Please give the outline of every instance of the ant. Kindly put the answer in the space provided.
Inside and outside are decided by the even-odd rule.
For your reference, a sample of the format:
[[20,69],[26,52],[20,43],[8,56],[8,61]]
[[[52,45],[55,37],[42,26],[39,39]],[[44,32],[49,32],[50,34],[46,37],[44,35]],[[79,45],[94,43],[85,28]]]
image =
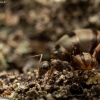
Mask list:
[[[36,57],[40,56],[39,64],[40,66],[38,73],[39,73],[39,77],[47,73],[47,77],[49,78],[52,74],[55,68],[56,70],[61,72],[65,69],[71,70],[73,73],[75,77],[76,75],[74,73],[74,69],[83,71],[87,70],[91,70],[97,67],[98,63],[96,59],[96,55],[99,50],[100,46],[100,43],[95,49],[93,55],[90,55],[92,54],[85,52],[81,52],[83,53],[75,55],[71,53],[70,54],[71,58],[71,62],[68,62],[66,59],[66,55],[65,53],[61,53],[61,55],[63,58],[63,60],[57,59],[51,59],[49,63],[49,61],[45,61],[41,62],[43,55],[43,54],[36,55],[34,56],[29,56],[32,57]],[[75,47],[74,49],[76,49]]]
[[[57,55],[56,58],[52,59],[49,61],[45,61],[41,62],[43,55],[41,54],[33,56],[30,57],[36,57],[40,56],[39,67],[40,65],[39,69],[38,74],[39,72],[39,76],[41,76],[47,73],[47,77],[49,78],[52,74],[55,68],[57,71],[61,71],[61,72],[65,69],[69,69],[73,71],[74,74],[74,69],[77,70],[85,71],[86,70],[92,70],[97,67],[98,63],[97,58],[97,54],[100,50],[100,40],[99,42],[100,38],[99,39],[100,35],[100,31],[96,31],[89,29],[82,29],[80,30],[76,30],[71,33],[73,33],[72,36],[65,35],[59,39],[56,43],[55,47],[60,46],[60,48],[57,48],[58,53],[57,51],[55,54]],[[80,47],[82,49],[81,51],[83,52],[80,52]],[[74,51],[72,47],[72,45],[74,47]],[[88,37],[87,35],[88,33]]]
[[31,58],[40,56],[39,64],[40,68],[39,66],[39,72],[38,70],[39,77],[47,73],[48,71],[48,77],[47,75],[48,79],[52,74],[55,68],[57,71],[63,71],[65,69],[72,69],[70,63],[68,61],[64,61],[57,59],[51,59],[49,63],[49,61],[45,61],[41,62],[42,60],[43,54],[39,54],[39,55],[30,56],[28,57],[33,57]]

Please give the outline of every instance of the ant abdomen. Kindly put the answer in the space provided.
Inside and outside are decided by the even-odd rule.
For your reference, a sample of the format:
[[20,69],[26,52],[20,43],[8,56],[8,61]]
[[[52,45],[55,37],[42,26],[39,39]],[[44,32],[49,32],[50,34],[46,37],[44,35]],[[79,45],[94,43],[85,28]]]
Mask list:
[[63,36],[57,41],[55,46],[56,50],[63,52],[66,52],[67,49],[67,52],[70,52],[74,49],[71,47],[77,47],[75,48],[76,50],[76,54],[79,54],[81,52],[87,52],[92,54],[97,45],[100,43],[100,31],[95,30],[97,31],[90,29],[79,29],[72,31],[72,35],[71,36],[67,35],[67,34]]

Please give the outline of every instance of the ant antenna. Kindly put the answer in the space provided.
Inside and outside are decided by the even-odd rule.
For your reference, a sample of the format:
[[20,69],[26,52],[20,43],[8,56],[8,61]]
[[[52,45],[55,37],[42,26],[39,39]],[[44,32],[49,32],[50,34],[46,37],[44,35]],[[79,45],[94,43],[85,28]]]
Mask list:
[[95,48],[93,53],[93,57],[96,57],[98,52],[100,51],[100,42],[96,48]]
[[37,54],[39,55],[29,56],[24,59],[29,58],[39,57],[40,55],[39,65],[41,63],[43,56],[43,54]]
[[39,57],[40,56],[39,64],[40,63],[41,63],[43,55],[44,54],[40,54],[36,55],[27,57],[30,58]]

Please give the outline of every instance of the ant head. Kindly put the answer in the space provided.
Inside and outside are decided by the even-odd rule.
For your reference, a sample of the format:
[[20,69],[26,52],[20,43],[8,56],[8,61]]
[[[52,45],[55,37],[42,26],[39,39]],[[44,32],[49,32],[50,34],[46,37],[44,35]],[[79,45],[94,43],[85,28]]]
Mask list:
[[48,70],[50,67],[50,65],[48,61],[45,61],[41,64],[41,68],[44,70]]
[[49,70],[50,66],[50,65],[48,61],[43,61],[45,62],[42,62],[40,67],[39,70],[39,76],[43,75],[44,74]]

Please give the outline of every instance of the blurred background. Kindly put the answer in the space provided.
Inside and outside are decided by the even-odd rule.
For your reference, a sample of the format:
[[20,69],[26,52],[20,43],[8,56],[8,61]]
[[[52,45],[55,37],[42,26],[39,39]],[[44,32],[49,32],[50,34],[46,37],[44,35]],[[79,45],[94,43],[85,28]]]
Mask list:
[[52,54],[55,43],[62,35],[66,34],[70,34],[70,32],[76,29],[89,28],[99,30],[100,28],[100,0],[0,0],[0,71],[4,71],[3,70],[21,73],[24,72],[24,73],[35,68],[37,68],[39,60],[40,57],[30,58],[25,58],[31,55],[34,55],[43,54],[43,58],[42,61],[44,60],[48,60],[50,59],[50,55]]

